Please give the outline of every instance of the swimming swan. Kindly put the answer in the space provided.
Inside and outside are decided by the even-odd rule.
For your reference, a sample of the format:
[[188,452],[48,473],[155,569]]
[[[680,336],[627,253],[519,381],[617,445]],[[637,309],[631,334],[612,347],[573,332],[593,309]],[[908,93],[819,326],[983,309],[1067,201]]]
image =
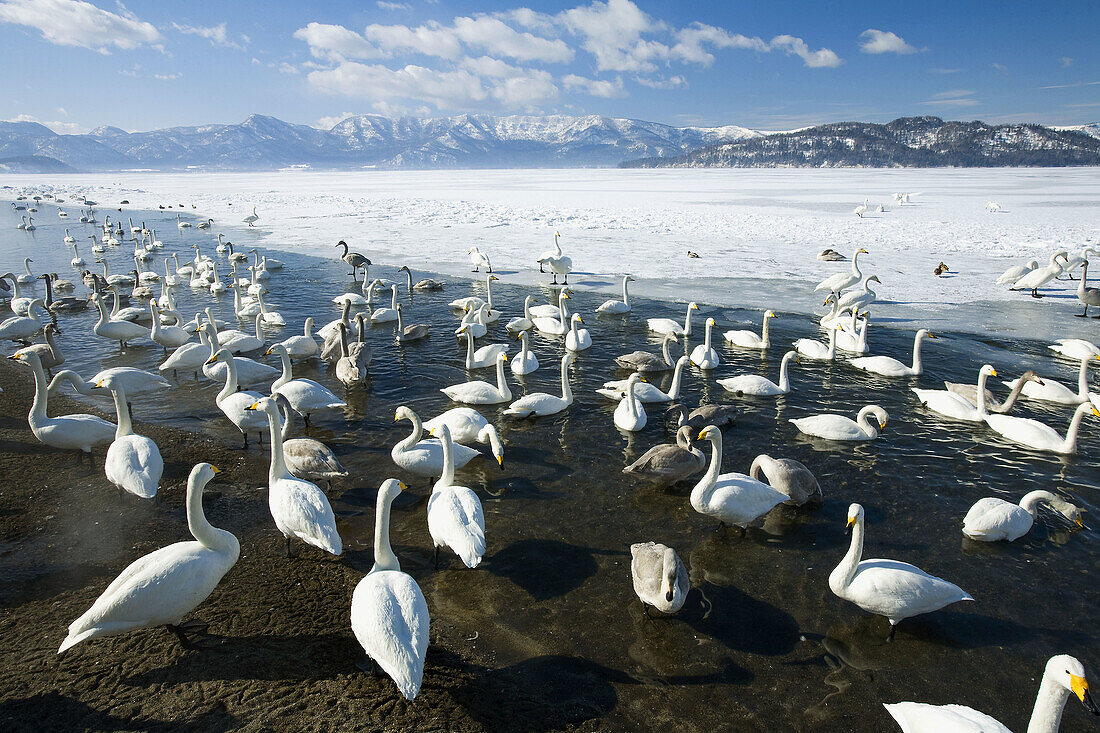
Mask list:
[[294,410],[303,416],[307,424],[312,413],[323,410],[335,410],[347,407],[347,403],[341,400],[324,386],[312,380],[293,377],[291,360],[288,351],[280,344],[275,344],[266,351],[264,355],[276,354],[280,357],[282,364],[282,375],[271,384],[271,394],[279,393],[286,397]]
[[510,367],[514,375],[521,376],[532,373],[538,369],[540,365],[536,355],[529,348],[529,338],[526,330],[521,330],[518,337],[521,342],[520,351],[512,359],[510,363]]
[[924,337],[935,339],[937,337],[926,329],[919,329],[916,334],[914,339],[912,365],[908,366],[893,357],[885,356],[871,356],[852,359],[847,363],[858,369],[888,377],[918,376],[923,373],[921,358],[921,345]]
[[761,350],[765,350],[770,347],[769,326],[769,319],[779,317],[771,310],[766,310],[763,316],[762,331],[759,336],[752,330],[732,330],[724,332],[723,336],[726,341],[737,347]]
[[[868,405],[860,410],[855,421],[842,415],[825,414],[789,420],[800,432],[815,437],[838,441],[865,441],[877,439],[880,430],[884,429],[888,419],[888,414],[884,409],[876,405]],[[873,414],[878,420],[877,426],[869,420]]]
[[986,422],[994,431],[1011,441],[1036,450],[1052,452],[1066,455],[1076,453],[1078,429],[1084,416],[1091,414],[1100,417],[1100,411],[1089,401],[1078,406],[1072,418],[1065,437],[1060,436],[1054,429],[1037,420],[998,414],[986,415]]
[[688,304],[685,320],[682,326],[674,320],[669,318],[653,318],[647,319],[647,325],[650,330],[655,332],[664,334],[671,333],[677,336],[691,336],[691,320],[692,312],[700,308],[696,303],[692,302]]
[[912,392],[916,394],[921,403],[933,411],[943,416],[959,420],[974,422],[982,422],[988,414],[985,403],[986,384],[988,376],[997,376],[997,371],[989,364],[983,366],[979,372],[976,394],[976,404],[972,404],[964,397],[949,390],[933,390],[912,388]]
[[723,454],[722,432],[715,426],[711,425],[704,428],[698,435],[699,440],[709,440],[712,447],[712,454],[707,472],[694,487],[690,496],[690,503],[695,511],[720,520],[720,525],[729,524],[740,526],[743,535],[748,525],[779,504],[788,500],[788,496],[768,485],[744,474],[736,473],[720,474]]
[[441,391],[453,401],[468,404],[497,404],[510,401],[513,397],[504,373],[504,364],[507,360],[507,354],[500,354],[497,361],[497,382],[496,386],[480,380],[471,381],[442,388]]
[[636,460],[622,469],[623,473],[635,476],[659,486],[672,484],[684,479],[706,468],[706,457],[700,450],[694,447],[692,439],[696,431],[691,425],[684,425],[677,430],[675,444],[659,444],[652,447]]
[[628,283],[635,280],[629,275],[624,275],[622,282],[622,300],[607,300],[596,308],[597,313],[612,314],[624,314],[631,311],[631,307],[628,289]]
[[629,377],[622,397],[614,412],[613,421],[617,428],[631,432],[643,430],[647,422],[647,416],[643,406],[636,396],[635,389],[639,381],[645,381],[639,373],[634,373]]
[[669,351],[670,342],[678,342],[677,336],[670,332],[663,335],[660,356],[644,351],[638,350],[615,358],[615,362],[620,369],[631,370],[646,373],[668,371],[674,367],[675,363],[671,358]]
[[[640,384],[636,383],[633,388],[635,397],[642,403],[657,403],[670,402],[679,398],[681,390],[683,371],[691,359],[686,355],[678,358],[669,389],[667,393],[660,390],[657,386],[642,379]],[[605,382],[602,388],[595,391],[599,394],[613,400],[620,400],[627,390],[630,379]]]
[[[409,420],[412,426],[411,434],[391,448],[391,458],[396,465],[419,476],[427,478],[437,478],[443,474],[444,466],[443,445],[437,440],[421,440],[423,426],[417,414],[406,406],[401,406],[396,409],[394,421]],[[456,445],[452,453],[455,468],[462,468],[472,460],[480,456],[479,452],[464,445]]]
[[735,394],[753,396],[775,396],[787,394],[791,391],[789,376],[789,365],[792,360],[798,361],[798,354],[794,351],[788,351],[782,359],[778,384],[758,375],[748,374],[717,380],[717,383],[727,391]]
[[720,358],[716,350],[712,346],[712,330],[716,323],[713,318],[708,318],[705,325],[705,334],[704,343],[697,346],[692,350],[690,357],[691,363],[703,370],[711,370],[717,367],[721,362]]
[[1027,493],[1017,505],[999,498],[989,497],[980,499],[968,511],[964,518],[962,530],[963,534],[971,539],[988,542],[1003,540],[1013,541],[1027,534],[1031,529],[1038,512],[1038,504],[1045,503],[1081,528],[1083,527],[1079,508],[1047,491],[1038,490]]
[[[1088,368],[1093,358],[1100,360],[1100,356],[1093,357],[1086,356],[1081,359],[1078,382],[1078,390],[1075,392],[1061,384],[1049,379],[1025,382],[1022,391],[1023,396],[1032,399],[1066,405],[1075,405],[1089,401],[1089,389]],[[1018,380],[1003,382],[1008,388],[1014,388]]]
[[575,359],[573,353],[566,353],[561,360],[561,381],[562,393],[561,397],[547,393],[537,392],[528,394],[511,403],[504,414],[525,418],[535,416],[545,416],[557,414],[568,408],[575,401],[569,380],[568,372]]

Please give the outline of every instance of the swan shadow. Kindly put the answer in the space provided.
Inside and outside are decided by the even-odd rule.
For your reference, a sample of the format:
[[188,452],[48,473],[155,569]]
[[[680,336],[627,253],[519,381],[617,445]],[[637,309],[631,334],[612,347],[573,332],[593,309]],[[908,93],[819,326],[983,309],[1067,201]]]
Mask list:
[[704,581],[694,588],[698,595],[698,603],[682,610],[680,616],[685,623],[700,633],[714,638],[731,650],[769,656],[777,656],[789,653],[794,649],[799,637],[799,627],[794,617],[771,604],[754,598],[733,586],[720,586]]
[[196,730],[227,730],[236,728],[243,722],[226,710],[223,703],[217,702],[208,710],[188,716],[186,720],[176,718],[169,720],[144,717],[119,718],[76,699],[53,692],[20,699],[10,699],[0,702],[0,718],[5,720],[5,729],[9,731],[25,731],[58,730],[78,728],[89,730],[112,731],[129,731],[138,730],[154,733],[178,731],[184,726]]
[[543,601],[562,596],[578,588],[598,571],[598,565],[590,549],[554,540],[536,539],[525,539],[513,543],[492,555],[486,565],[492,574],[509,580],[521,588],[537,601]]

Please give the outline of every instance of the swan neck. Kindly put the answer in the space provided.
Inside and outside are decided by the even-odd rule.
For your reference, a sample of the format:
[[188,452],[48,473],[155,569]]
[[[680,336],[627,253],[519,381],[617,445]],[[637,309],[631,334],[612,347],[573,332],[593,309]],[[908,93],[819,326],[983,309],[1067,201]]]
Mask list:
[[573,395],[569,379],[569,373],[568,373],[571,359],[563,358],[561,365],[561,383],[563,399],[571,404],[573,400]]
[[780,373],[779,386],[784,392],[789,391],[790,387],[789,376],[789,366],[791,359],[786,357],[785,357],[781,364],[781,369]]
[[831,590],[839,596],[839,591],[847,587],[853,579],[862,556],[864,540],[864,521],[860,517],[852,528],[852,537],[848,551],[840,562],[830,575],[829,582]]
[[443,466],[440,478],[433,487],[433,493],[438,490],[454,485],[454,479],[455,467],[453,453],[453,442],[449,430],[445,429],[440,436],[443,452]]
[[280,356],[282,368],[281,376],[272,385],[273,390],[282,386],[292,380],[292,367],[289,355],[285,350],[281,350]]
[[268,419],[271,449],[271,459],[269,473],[269,482],[275,482],[275,480],[292,478],[286,467],[284,458],[282,437],[278,419],[277,408],[272,404],[265,409]]
[[691,335],[691,325],[692,311],[693,309],[689,306],[687,310],[685,320],[684,327],[683,331],[685,336]]
[[760,481],[763,469],[762,465],[764,456],[762,455],[756,457],[753,461],[750,467],[749,474],[750,478]]
[[862,430],[868,435],[875,438],[879,433],[878,423],[872,423],[872,412],[861,410],[860,414],[857,417],[857,423]]
[[205,483],[200,484],[193,474],[188,480],[186,499],[186,511],[189,530],[194,538],[204,547],[214,550],[222,549],[226,543],[220,535],[223,531],[212,526],[205,516],[202,503],[202,499]]
[[917,336],[914,341],[912,365],[910,370],[915,374],[919,374],[922,372],[921,351],[923,340],[922,336]]
[[374,550],[375,556],[375,562],[370,572],[383,571],[400,571],[399,561],[392,550],[389,537],[389,531],[391,508],[392,502],[394,497],[380,488],[376,510],[376,520]]
[[1071,453],[1076,451],[1077,443],[1077,434],[1081,423],[1085,415],[1092,409],[1091,401],[1087,401],[1079,405],[1073,416],[1063,444],[1063,451],[1067,453]]
[[47,414],[48,393],[45,373],[40,362],[31,362],[35,380],[35,391],[30,413],[28,417],[28,422],[33,426],[46,420]]
[[623,302],[628,308],[630,305],[628,287],[628,279],[624,277],[622,285]]
[[505,400],[510,400],[512,396],[510,389],[507,383],[504,371],[504,359],[497,359],[496,369],[497,375],[497,384],[498,390]]
[[673,365],[670,354],[670,345],[671,339],[667,337],[662,340],[662,354],[664,361],[666,365]]
[[979,415],[985,415],[987,412],[986,397],[986,385],[988,376],[984,371],[979,374],[975,404]]
[[692,491],[690,499],[691,503],[697,510],[706,505],[711,493],[716,486],[717,481],[720,471],[723,455],[722,439],[720,435],[709,437],[712,448],[711,460],[707,471],[697,484]]
[[474,340],[472,332],[467,328],[465,334],[467,345],[466,364],[466,368],[470,369],[474,368],[475,359]]
[[229,354],[225,362],[227,368],[226,373],[226,383],[218,397],[224,400],[239,390],[238,377],[234,357]]
[[410,411],[408,418],[411,423],[411,430],[410,435],[401,442],[398,446],[404,451],[411,450],[419,440],[423,432],[423,427],[418,415],[414,412]]
[[1064,708],[1070,694],[1069,690],[1044,673],[1031,718],[1026,733],[1058,733]]
[[1079,372],[1078,385],[1078,398],[1086,402],[1089,398],[1088,369],[1090,360],[1092,357],[1082,358]]
[[1037,516],[1038,510],[1038,505],[1044,502],[1048,502],[1056,497],[1049,492],[1042,490],[1036,490],[1028,493],[1019,502],[1019,506],[1029,513],[1033,518]]
[[678,399],[681,387],[683,370],[686,364],[683,360],[678,360],[675,367],[671,384],[667,395],[673,400]]
[[766,347],[770,346],[769,334],[769,330],[770,324],[769,325],[770,318],[766,317],[763,320],[762,332],[761,341],[763,346]]
[[117,440],[132,434],[132,423],[130,417],[124,390],[121,386],[116,386],[111,390],[117,416],[117,425],[115,439]]

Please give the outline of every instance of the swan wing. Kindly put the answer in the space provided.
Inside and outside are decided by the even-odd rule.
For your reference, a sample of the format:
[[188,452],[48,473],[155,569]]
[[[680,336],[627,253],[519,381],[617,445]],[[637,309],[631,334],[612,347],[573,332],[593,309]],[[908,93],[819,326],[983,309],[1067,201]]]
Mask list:
[[273,484],[269,493],[269,507],[279,529],[287,537],[296,537],[309,544],[337,555],[342,554],[342,541],[337,530],[334,513],[325,494],[315,485],[307,481],[292,478],[279,480]]
[[1052,428],[1036,420],[992,413],[986,417],[987,424],[996,432],[1013,441],[1032,447],[1043,449],[1047,447],[1060,447],[1063,442],[1062,437]]
[[151,498],[156,495],[163,470],[163,460],[155,442],[144,436],[131,434],[115,440],[108,449],[105,461],[105,475],[112,483],[142,498]]
[[860,562],[844,596],[864,609],[895,621],[939,609],[952,603],[965,600],[974,600],[965,591],[950,582],[929,574],[911,564],[887,559],[872,559]]
[[739,375],[734,377],[717,380],[720,385],[729,392],[756,395],[762,395],[777,394],[781,392],[779,386],[764,377],[757,375]]
[[944,416],[962,420],[977,421],[982,418],[975,407],[963,397],[953,392],[946,390],[929,390],[913,388],[912,390],[917,396],[921,403],[933,411]]
[[848,363],[857,369],[887,376],[898,376],[910,374],[912,369],[899,360],[888,356],[871,356],[852,359]]
[[1026,534],[1031,528],[1034,520],[1028,512],[1018,505],[997,498],[987,497],[976,502],[968,511],[963,520],[963,533],[970,538],[986,541],[995,541],[1005,539],[1012,541]]
[[914,702],[901,702],[893,704],[883,704],[886,709],[899,725],[903,733],[1012,733],[1009,729],[992,717],[968,707],[957,705],[945,705],[941,706]]
[[429,532],[436,546],[446,546],[456,553],[467,567],[473,568],[479,564],[486,550],[484,516],[480,501],[471,489],[461,486],[451,486],[435,490],[429,498],[428,511]]
[[789,420],[802,432],[813,436],[837,440],[864,440],[868,437],[854,420],[841,415],[825,414]]
[[729,473],[718,476],[716,487],[711,494],[709,502],[710,507],[717,510],[715,513],[730,523],[744,525],[756,519],[788,499],[786,495],[769,486],[746,475],[737,473]]
[[402,694],[408,701],[415,698],[421,686],[425,658],[428,645],[430,618],[425,598],[417,583],[407,574],[398,570],[375,571],[364,577],[355,587],[351,607],[351,626],[356,638],[365,651],[386,673],[395,683]]

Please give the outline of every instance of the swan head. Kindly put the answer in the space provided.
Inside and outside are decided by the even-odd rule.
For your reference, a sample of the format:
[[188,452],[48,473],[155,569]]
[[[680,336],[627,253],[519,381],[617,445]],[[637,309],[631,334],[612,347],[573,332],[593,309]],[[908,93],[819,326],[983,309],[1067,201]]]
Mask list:
[[498,355],[498,359],[496,360],[500,363],[508,362],[508,358],[507,354],[502,352]]
[[286,349],[281,343],[277,343],[268,348],[265,352],[265,356],[267,355],[276,354],[280,356],[289,355]]
[[938,338],[935,334],[931,332],[926,329],[920,329],[917,333],[917,338],[924,338],[926,337],[932,339]]
[[696,439],[699,440],[718,440],[721,436],[721,432],[715,425],[708,425],[700,431]]
[[858,251],[858,253],[869,254],[867,250],[864,248],[860,248]]
[[408,487],[405,484],[397,479],[391,478],[384,481],[379,488],[378,493],[378,498],[380,502],[390,501]]
[[699,306],[694,302],[690,302],[688,308],[690,310],[698,310]]
[[766,310],[764,314],[764,319],[771,318],[778,318],[777,314],[774,311],[770,310]]
[[860,410],[859,417],[868,414],[874,415],[878,422],[879,430],[885,429],[889,417],[887,412],[881,407],[877,405],[869,405]]
[[487,280],[492,281],[498,281],[500,278],[495,275],[489,275],[487,279]]
[[581,315],[578,313],[574,313],[572,317],[571,318],[571,322],[579,323],[583,324],[583,320]]
[[245,408],[246,410],[253,411],[275,412],[277,409],[275,401],[269,397],[263,397]]
[[222,473],[223,471],[209,463],[202,462],[195,465],[190,473],[189,480],[200,486],[204,486],[217,475]]
[[403,271],[407,273],[411,274],[411,272],[407,266],[403,266],[399,268],[399,272]]
[[848,533],[854,525],[862,524],[864,517],[864,508],[859,503],[854,503],[849,506],[847,516],[847,520],[845,529],[845,533]]
[[881,281],[877,275],[871,275],[867,280],[867,282],[873,281],[877,282],[881,284]]
[[992,365],[986,364],[980,369],[980,374],[984,374],[987,376],[991,376],[995,377],[999,376],[996,370]]
[[395,412],[394,422],[398,422],[404,419],[412,420],[415,416],[415,414],[411,409],[406,406],[399,406]]
[[1100,714],[1100,710],[1092,699],[1084,667],[1078,659],[1068,655],[1058,655],[1051,658],[1047,663],[1044,677],[1048,677],[1069,691],[1079,699],[1089,712],[1095,715]]

